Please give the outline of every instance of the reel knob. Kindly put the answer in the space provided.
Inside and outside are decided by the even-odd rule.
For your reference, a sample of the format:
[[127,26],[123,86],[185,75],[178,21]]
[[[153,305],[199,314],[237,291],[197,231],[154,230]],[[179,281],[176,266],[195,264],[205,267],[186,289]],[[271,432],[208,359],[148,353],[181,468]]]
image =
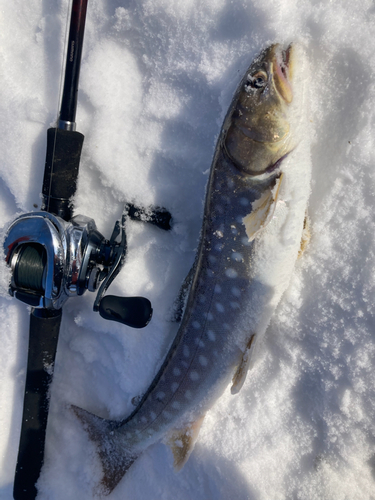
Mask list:
[[143,328],[150,322],[153,310],[152,309],[151,303],[147,298],[141,297],[121,297],[110,295],[106,295],[100,301],[98,310],[100,315],[105,319],[118,322],[134,328]]

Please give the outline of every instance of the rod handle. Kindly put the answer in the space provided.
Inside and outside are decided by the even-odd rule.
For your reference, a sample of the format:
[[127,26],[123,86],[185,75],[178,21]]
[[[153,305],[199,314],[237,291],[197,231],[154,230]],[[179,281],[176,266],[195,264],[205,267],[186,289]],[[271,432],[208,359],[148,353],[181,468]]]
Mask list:
[[15,500],[35,500],[37,493],[36,485],[44,460],[44,448],[49,406],[49,387],[52,379],[62,313],[61,309],[56,311],[41,309],[34,309],[30,316],[30,328],[28,358],[28,367],[25,388],[23,413],[19,448],[15,476],[13,495]]
[[84,139],[83,134],[75,131],[69,131],[57,128],[49,128],[47,131],[47,148],[44,175],[42,191],[44,204],[43,209],[48,212],[52,213],[68,221],[72,218],[73,214],[72,198],[76,191],[77,182],[81,152]]

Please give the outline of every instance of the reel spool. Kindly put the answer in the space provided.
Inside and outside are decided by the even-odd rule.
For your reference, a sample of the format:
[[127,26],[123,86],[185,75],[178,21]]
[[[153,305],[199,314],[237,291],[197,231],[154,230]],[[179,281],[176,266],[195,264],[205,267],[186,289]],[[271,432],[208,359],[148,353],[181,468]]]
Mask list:
[[36,292],[44,292],[45,288],[45,282],[47,255],[44,247],[38,244],[19,245],[19,251],[13,255],[14,264],[12,265],[15,285],[19,288],[33,290]]

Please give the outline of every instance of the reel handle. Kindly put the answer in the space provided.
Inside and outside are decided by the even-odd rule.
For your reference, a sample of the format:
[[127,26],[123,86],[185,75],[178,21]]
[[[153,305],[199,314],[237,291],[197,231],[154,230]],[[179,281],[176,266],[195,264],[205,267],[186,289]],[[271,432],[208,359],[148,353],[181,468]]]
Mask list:
[[157,227],[164,230],[171,230],[171,225],[172,217],[169,211],[164,208],[160,207],[151,207],[147,209],[142,207],[137,207],[134,205],[129,203],[125,205],[125,210],[130,219],[137,221],[146,222],[156,226]]
[[153,312],[151,304],[147,298],[141,297],[120,297],[111,295],[107,295],[101,299],[98,310],[100,315],[105,319],[115,321],[137,329],[144,328],[150,322]]

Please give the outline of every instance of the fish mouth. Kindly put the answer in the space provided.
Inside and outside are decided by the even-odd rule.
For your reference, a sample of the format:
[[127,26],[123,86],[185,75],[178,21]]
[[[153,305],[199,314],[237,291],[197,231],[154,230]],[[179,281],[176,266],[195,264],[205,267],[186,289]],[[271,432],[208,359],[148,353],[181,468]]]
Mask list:
[[292,88],[290,83],[293,75],[293,44],[290,44],[284,51],[278,44],[275,48],[272,64],[273,78],[277,92],[288,104],[292,102],[293,96]]

